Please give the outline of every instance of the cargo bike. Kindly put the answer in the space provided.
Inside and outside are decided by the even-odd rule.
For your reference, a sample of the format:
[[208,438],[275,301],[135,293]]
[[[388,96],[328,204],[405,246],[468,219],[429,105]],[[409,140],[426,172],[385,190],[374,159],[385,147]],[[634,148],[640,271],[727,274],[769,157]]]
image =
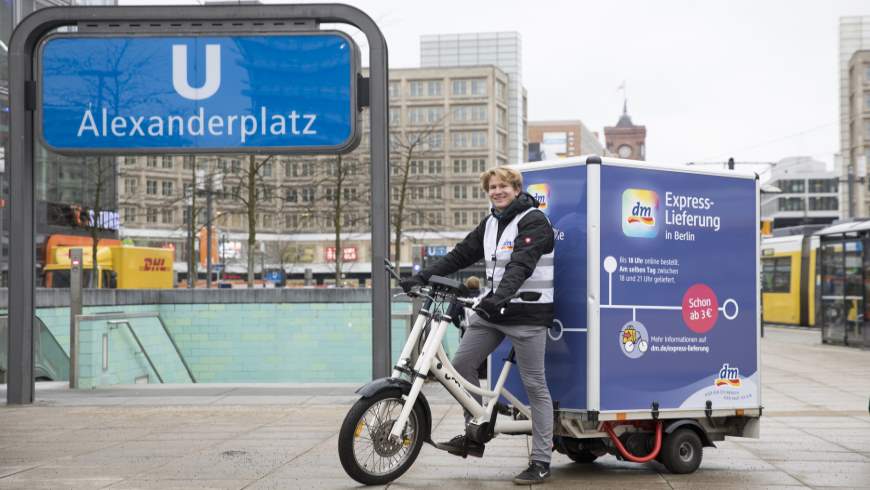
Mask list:
[[[758,182],[750,177],[594,157],[521,165],[526,190],[537,198],[553,224],[556,237],[556,319],[549,333],[546,372],[554,405],[554,449],[577,463],[590,463],[607,453],[637,464],[656,460],[673,473],[691,473],[701,465],[703,450],[728,436],[758,437],[761,412],[758,298]],[[476,303],[462,283],[433,275],[428,285],[411,293],[424,301],[390,377],[373,381],[359,389],[360,399],[351,407],[340,429],[338,444],[340,461],[347,474],[362,484],[383,484],[395,480],[412,466],[425,442],[433,445],[431,408],[421,390],[427,380],[438,382],[472,416],[465,435],[484,445],[498,435],[531,435],[530,414],[518,375],[512,370],[514,356],[508,340],[490,356],[489,388],[474,386],[456,373],[441,343],[452,324],[451,304],[473,309]],[[471,394],[482,395],[484,403],[479,405]],[[422,344],[415,362],[411,353]]]

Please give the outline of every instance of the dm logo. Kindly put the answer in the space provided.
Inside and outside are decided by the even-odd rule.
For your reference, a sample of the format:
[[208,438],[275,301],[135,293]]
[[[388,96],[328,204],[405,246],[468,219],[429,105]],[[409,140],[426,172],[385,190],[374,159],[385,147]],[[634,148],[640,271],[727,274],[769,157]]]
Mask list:
[[194,100],[202,100],[210,97],[216,93],[220,86],[221,80],[220,45],[214,44],[206,44],[205,79],[203,85],[197,88],[190,87],[188,76],[188,53],[186,44],[172,45],[172,73],[173,87],[178,94],[187,99]]
[[622,196],[622,229],[625,236],[648,238],[652,238],[658,235],[658,224],[657,217],[659,209],[659,199],[657,193],[651,190],[639,189],[626,189]]
[[741,382],[739,374],[739,368],[735,367],[730,367],[729,364],[725,363],[719,372],[717,377],[714,382],[714,386],[718,388],[723,386],[727,387],[738,388],[741,386]]
[[538,208],[546,214],[549,212],[550,196],[550,188],[548,184],[544,183],[539,183],[537,184],[533,184],[528,186],[526,191],[536,199],[540,204]]

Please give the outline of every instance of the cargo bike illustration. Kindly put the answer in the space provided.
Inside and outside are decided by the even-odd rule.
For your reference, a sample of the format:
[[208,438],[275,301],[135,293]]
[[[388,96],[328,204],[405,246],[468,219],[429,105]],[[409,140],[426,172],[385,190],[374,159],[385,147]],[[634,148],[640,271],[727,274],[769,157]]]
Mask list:
[[[554,449],[578,463],[589,463],[606,454],[639,463],[657,460],[673,473],[693,473],[701,463],[704,449],[728,437],[758,437],[762,410],[759,351],[758,181],[756,177],[592,156],[520,165],[526,191],[535,196],[555,229],[555,320],[548,333],[546,376],[554,404]],[[465,435],[484,445],[497,436],[531,434],[530,414],[508,340],[489,357],[489,387],[474,386],[456,373],[441,343],[454,322],[448,314],[451,303],[473,309],[476,301],[459,281],[433,276],[426,286],[411,293],[425,300],[390,377],[373,381],[357,390],[360,396],[343,421],[338,442],[340,460],[348,475],[363,484],[383,484],[396,479],[412,466],[425,442],[433,445],[431,408],[421,390],[427,379],[439,383],[472,417]],[[413,364],[411,354],[421,344],[419,355]],[[484,403],[479,405],[470,394],[482,395]]]

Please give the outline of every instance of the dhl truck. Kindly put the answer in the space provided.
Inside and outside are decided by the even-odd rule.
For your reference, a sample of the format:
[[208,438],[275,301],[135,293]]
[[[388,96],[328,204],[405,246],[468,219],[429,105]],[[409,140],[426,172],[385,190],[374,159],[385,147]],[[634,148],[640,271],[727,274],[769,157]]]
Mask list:
[[117,289],[154,289],[174,287],[173,268],[174,251],[170,249],[130,246],[113,239],[99,239],[97,250],[98,276],[93,283],[90,276],[93,272],[92,240],[88,237],[77,237],[58,235],[52,235],[45,245],[44,286],[48,288],[65,288],[70,286],[70,250],[74,248],[82,248],[83,285],[87,287]]

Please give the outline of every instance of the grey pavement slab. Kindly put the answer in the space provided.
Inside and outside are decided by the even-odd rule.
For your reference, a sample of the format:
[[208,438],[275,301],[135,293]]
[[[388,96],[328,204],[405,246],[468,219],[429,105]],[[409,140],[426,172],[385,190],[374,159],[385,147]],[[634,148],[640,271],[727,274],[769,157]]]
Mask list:
[[[123,386],[85,391],[71,391],[62,383],[39,383],[33,406],[0,406],[0,488],[221,489],[354,488],[359,486],[342,471],[337,454],[337,433],[348,408],[356,399],[356,385],[232,384]],[[763,345],[763,413],[760,440],[732,438],[704,451],[704,460],[697,473],[674,476],[658,463],[634,464],[606,455],[592,464],[575,464],[559,453],[553,456],[553,477],[546,488],[620,488],[645,489],[692,488],[870,488],[870,352],[820,344],[818,332],[767,327]],[[393,489],[430,488],[506,488],[528,460],[529,444],[526,436],[502,436],[488,444],[484,458],[460,459],[425,445],[410,471],[386,487]],[[423,389],[432,407],[435,440],[449,438],[463,430],[461,412],[440,386],[428,385]],[[0,386],[0,396],[5,401],[5,386]]]

